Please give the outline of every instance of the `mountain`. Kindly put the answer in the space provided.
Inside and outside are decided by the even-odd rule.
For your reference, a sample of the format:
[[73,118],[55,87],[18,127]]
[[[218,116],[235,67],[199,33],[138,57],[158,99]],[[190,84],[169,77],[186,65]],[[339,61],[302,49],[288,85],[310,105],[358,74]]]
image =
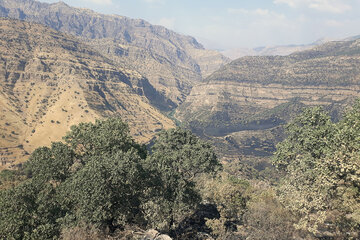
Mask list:
[[360,35],[355,35],[357,36],[353,36],[343,39],[343,41],[352,41],[360,39]]
[[[321,38],[316,41],[312,43],[308,44],[294,45],[296,44],[290,45],[268,46],[253,48],[238,48],[221,51],[222,54],[227,57],[234,60],[241,57],[250,56],[286,56],[296,52],[299,52],[311,49],[321,45],[332,41],[336,41],[335,39],[327,38]],[[353,36],[339,40],[342,41],[353,41],[359,39],[360,35],[356,36]]]
[[294,45],[267,46],[254,48],[239,48],[226,50],[221,52],[224,55],[231,59],[235,59],[246,56],[285,56],[297,52],[308,50],[325,43],[332,41],[332,39],[322,38],[310,44]]
[[112,60],[107,58],[92,48],[80,42],[77,38],[57,31],[39,24],[7,19],[0,19],[0,124],[1,128],[0,149],[1,168],[13,166],[25,160],[28,153],[40,146],[47,145],[52,141],[59,141],[71,125],[81,122],[93,121],[98,118],[114,116],[120,116],[124,121],[128,122],[136,139],[142,142],[149,141],[159,130],[175,126],[173,122],[152,106],[144,93],[145,89],[131,84],[135,82],[145,86],[149,85],[148,81],[137,72],[121,67]]
[[122,66],[137,71],[148,79],[151,84],[164,98],[161,103],[159,97],[153,101],[161,110],[170,110],[183,101],[190,92],[193,85],[201,81],[202,77],[208,75],[230,61],[218,52],[207,50],[192,37],[181,35],[160,26],[153,25],[141,19],[131,19],[124,16],[99,14],[90,10],[71,7],[62,2],[52,4],[42,3],[32,0],[0,0],[0,16],[14,18],[44,24],[56,30],[68,33],[85,39],[87,43],[109,58],[115,61]]
[[244,57],[233,61],[211,75],[200,84],[194,87],[184,103],[177,110],[175,116],[199,134],[213,140],[222,150],[223,156],[230,158],[240,154],[250,156],[270,156],[274,149],[275,143],[282,139],[281,128],[288,120],[306,106],[321,105],[332,112],[332,117],[337,118],[347,105],[360,95],[360,40],[346,41],[330,42],[306,51],[295,53],[288,56],[262,56]]

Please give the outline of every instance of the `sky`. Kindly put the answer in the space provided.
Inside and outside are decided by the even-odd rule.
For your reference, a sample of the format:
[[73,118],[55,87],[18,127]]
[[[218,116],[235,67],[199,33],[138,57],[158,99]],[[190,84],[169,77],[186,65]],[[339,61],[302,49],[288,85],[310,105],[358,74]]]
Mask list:
[[[323,38],[335,40],[357,35],[360,35],[360,0],[62,0],[69,5],[76,7],[89,8],[97,12],[108,14],[115,14],[135,18],[144,19],[152,24],[161,25],[182,34],[193,36],[207,48],[222,50],[237,48],[252,48],[257,47],[296,44],[308,44]],[[54,3],[59,0],[40,0],[44,2]]]

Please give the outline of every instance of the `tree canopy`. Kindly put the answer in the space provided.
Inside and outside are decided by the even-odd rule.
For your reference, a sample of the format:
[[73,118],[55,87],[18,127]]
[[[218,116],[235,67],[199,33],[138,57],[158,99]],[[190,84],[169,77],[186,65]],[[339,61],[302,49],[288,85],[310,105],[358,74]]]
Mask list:
[[160,219],[162,219],[162,224],[153,226],[162,229],[169,230],[173,229],[177,222],[181,221],[185,214],[183,214],[195,206],[200,203],[200,196],[195,186],[194,180],[199,174],[215,172],[221,168],[216,156],[212,149],[211,145],[201,140],[189,131],[178,128],[161,132],[156,139],[152,148],[153,154],[147,158],[147,168],[156,173],[161,186],[163,186],[157,191],[161,195],[160,202],[155,200],[147,209],[158,209],[156,212],[152,211],[149,212],[150,216],[154,214]]
[[278,145],[273,161],[274,165],[280,170],[286,173],[285,177],[278,190],[280,198],[286,207],[300,217],[296,227],[311,232],[318,237],[332,237],[349,238],[357,236],[360,225],[360,137],[360,103],[358,102],[346,113],[341,121],[337,123],[333,123],[328,115],[319,107],[307,109],[287,126],[287,138]]
[[[139,144],[130,136],[128,126],[116,117],[105,120],[98,120],[94,123],[83,123],[71,127],[71,131],[64,137],[64,142],[55,142],[49,147],[42,147],[35,150],[32,154],[24,169],[29,178],[15,187],[0,191],[0,239],[50,239],[59,237],[63,229],[84,225],[89,225],[112,231],[123,228],[128,224],[142,226],[163,226],[168,231],[176,223],[175,218],[176,214],[188,212],[196,207],[200,200],[200,196],[194,186],[193,178],[198,174],[214,172],[220,165],[211,147],[193,135],[191,132],[179,129],[165,131],[160,133],[149,155],[145,146]],[[154,211],[154,207],[158,207],[158,211]]]

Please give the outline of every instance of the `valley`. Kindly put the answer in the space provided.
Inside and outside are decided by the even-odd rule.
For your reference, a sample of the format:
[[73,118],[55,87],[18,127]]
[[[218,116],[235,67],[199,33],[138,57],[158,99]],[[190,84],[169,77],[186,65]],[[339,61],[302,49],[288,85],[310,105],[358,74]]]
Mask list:
[[[322,44],[318,43],[311,45],[312,49],[285,56],[263,56],[245,57],[232,61],[215,51],[207,50],[192,37],[181,35],[160,26],[152,25],[140,19],[132,19],[125,17],[99,14],[90,10],[73,8],[63,3],[48,4],[29,0],[2,1],[1,15],[44,24],[56,30],[75,35],[73,46],[62,45],[70,54],[55,57],[56,53],[64,50],[52,50],[49,44],[38,42],[31,48],[28,59],[15,59],[16,71],[12,73],[5,64],[3,72],[6,80],[13,78],[14,85],[4,84],[2,92],[4,110],[9,106],[15,107],[3,116],[4,121],[13,125],[2,139],[12,139],[12,144],[4,143],[4,156],[10,152],[7,146],[12,147],[25,159],[27,154],[37,146],[59,139],[70,126],[80,121],[91,121],[99,117],[105,117],[115,113],[126,116],[133,116],[130,125],[148,125],[149,131],[135,134],[145,142],[152,138],[154,133],[160,129],[174,126],[174,122],[161,113],[173,113],[175,121],[214,143],[221,158],[224,162],[242,159],[259,159],[264,162],[274,151],[276,143],[283,139],[282,127],[305,106],[321,105],[330,111],[335,120],[339,117],[344,107],[352,103],[359,94],[359,46],[357,38]],[[87,55],[75,53],[82,50],[73,47],[81,44],[86,41],[85,48],[92,52]],[[134,108],[122,104],[133,97],[137,99],[129,102],[145,102]],[[24,117],[22,112],[26,112],[29,107],[35,109],[36,117]],[[49,133],[48,126],[54,126],[62,130],[57,133]],[[18,44],[18,52],[7,53],[10,55],[18,54],[25,47]],[[21,126],[17,123],[19,118],[30,126]],[[17,81],[20,76],[34,81]],[[118,93],[132,92],[131,97]],[[57,116],[58,121],[51,115],[45,116],[51,112]],[[139,110],[144,117],[135,117]],[[3,157],[3,162],[9,161],[10,157]],[[18,89],[29,89],[21,94]],[[4,39],[3,47],[7,42],[13,39]],[[39,142],[30,148],[31,142]],[[148,114],[151,120],[146,123]],[[96,65],[95,62],[107,64]],[[86,115],[80,112],[87,110]],[[77,63],[70,67],[69,63]]]
[[[300,37],[291,21],[285,21],[290,13],[308,8],[316,12],[315,6],[331,2],[309,1],[272,1],[272,9],[251,9],[244,3],[226,5],[219,2],[195,3],[145,0],[122,2],[113,0],[76,3],[100,7],[104,12],[131,11],[125,7],[134,6],[136,15],[166,17],[153,21],[165,26],[156,25],[142,19],[96,12],[90,9],[72,7],[63,2],[49,3],[32,0],[0,0],[0,239],[59,239],[194,240],[268,239],[285,240],[336,240],[360,238],[360,37],[356,36],[337,41],[322,39],[311,44],[279,46],[221,51],[207,49],[194,37],[178,33],[179,19],[195,10],[196,15],[185,19],[189,32],[214,35],[229,47],[247,38],[245,29],[261,27],[265,32],[256,32],[254,43],[269,30],[273,39],[265,39],[264,43],[276,40],[283,43],[282,35],[274,36],[282,29]],[[338,3],[333,8],[320,8],[338,14],[352,11],[349,6]],[[235,25],[246,19],[249,24]],[[226,35],[230,28],[235,35]],[[253,2],[255,7],[265,5]],[[296,20],[306,24],[302,17]]]
[[[62,3],[49,4],[30,0],[0,0],[0,16],[47,25],[54,30],[46,29],[37,24],[30,24],[8,20],[2,20],[2,65],[1,104],[3,113],[1,120],[3,127],[1,168],[14,167],[26,160],[29,153],[38,147],[60,139],[71,125],[111,116],[119,116],[129,123],[135,137],[142,142],[148,142],[160,130],[175,126],[173,121],[164,115],[184,101],[194,85],[230,60],[215,51],[207,50],[192,37],[181,35],[160,26],[152,25],[142,19],[132,19],[121,16],[99,14],[90,10],[74,8]],[[40,33],[44,34],[44,38],[40,37]]]
[[[176,111],[175,117],[185,122],[195,133],[214,140],[224,159],[237,159],[240,153],[242,159],[252,158],[256,156],[271,156],[275,146],[284,136],[280,134],[282,126],[299,113],[304,107],[320,105],[329,111],[334,119],[339,119],[342,113],[360,94],[359,82],[360,78],[359,66],[360,62],[359,46],[360,40],[331,42],[309,50],[285,56],[274,56],[246,57],[235,60],[214,73],[204,80],[204,82],[194,87],[184,103]],[[255,152],[248,149],[258,148]]]

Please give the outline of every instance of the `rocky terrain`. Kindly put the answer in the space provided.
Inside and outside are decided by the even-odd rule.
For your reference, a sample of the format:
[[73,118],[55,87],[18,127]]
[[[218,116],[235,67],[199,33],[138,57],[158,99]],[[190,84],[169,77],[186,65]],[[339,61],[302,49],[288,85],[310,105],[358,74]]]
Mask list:
[[1,168],[13,166],[25,160],[28,153],[40,146],[47,145],[52,141],[59,141],[71,125],[81,122],[94,121],[94,119],[113,116],[119,116],[129,124],[136,139],[142,142],[149,141],[159,130],[175,126],[173,122],[152,106],[146,95],[149,82],[137,72],[124,68],[73,37],[43,26],[43,25],[16,20],[0,19],[0,124],[1,128],[0,149]]
[[0,16],[20,19],[44,24],[57,30],[75,35],[83,38],[104,55],[125,67],[135,70],[147,77],[152,85],[163,97],[158,97],[153,101],[161,110],[170,110],[183,101],[189,93],[193,85],[201,81],[202,77],[208,75],[230,61],[218,52],[207,50],[192,37],[181,35],[160,26],[153,25],[141,19],[133,19],[116,15],[102,15],[87,9],[72,8],[61,2],[52,4],[42,3],[32,0],[0,0]]
[[246,57],[238,59],[223,67],[211,75],[202,83],[194,87],[184,103],[178,108],[175,116],[186,123],[191,128],[199,134],[212,139],[229,159],[239,154],[251,156],[269,156],[274,149],[275,143],[282,139],[281,128],[293,115],[298,113],[304,106],[321,105],[330,110],[334,118],[338,117],[340,112],[351,102],[360,95],[360,40],[331,42],[312,49],[287,56]]

